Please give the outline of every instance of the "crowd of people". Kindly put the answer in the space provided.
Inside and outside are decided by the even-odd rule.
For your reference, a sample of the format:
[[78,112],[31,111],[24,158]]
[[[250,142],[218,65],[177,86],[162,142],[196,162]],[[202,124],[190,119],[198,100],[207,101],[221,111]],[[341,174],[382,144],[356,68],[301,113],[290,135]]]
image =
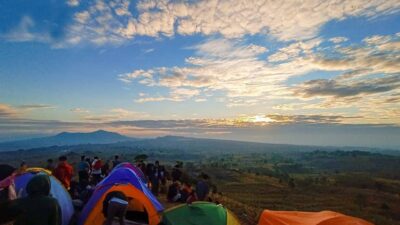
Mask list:
[[[96,185],[110,173],[112,169],[116,167],[122,162],[119,156],[115,155],[113,159],[104,161],[96,156],[91,159],[90,157],[82,156],[76,166],[76,170],[69,162],[67,156],[60,156],[56,164],[53,159],[48,159],[45,167],[66,189],[70,194],[76,207],[81,209],[88,200],[93,192]],[[183,177],[182,163],[178,162],[170,172],[158,161],[146,163],[142,160],[138,160],[135,165],[141,171],[143,176],[147,181],[147,185],[153,194],[158,197],[160,193],[166,194],[167,201],[172,202],[191,203],[195,201],[210,201],[208,194],[210,190],[208,181],[209,177],[204,173],[200,174],[199,179],[195,182],[190,182],[190,180]],[[8,201],[0,201],[0,210],[6,210],[8,217],[16,217],[14,224],[49,224],[56,225],[60,224],[60,220],[59,215],[60,207],[55,199],[49,195],[50,183],[48,176],[37,175],[29,183],[27,188],[28,198],[17,198],[15,192],[13,197],[8,197]],[[106,219],[105,224],[110,224],[110,220],[115,216],[122,218],[121,214],[128,205],[129,199],[122,193],[111,193],[104,202],[103,212]],[[28,165],[23,161],[13,176],[24,173],[28,169]],[[0,217],[0,224],[8,219]],[[27,208],[37,203],[39,207]],[[77,176],[78,180],[73,178]],[[38,211],[39,208],[44,211]],[[26,223],[29,219],[30,223]]]

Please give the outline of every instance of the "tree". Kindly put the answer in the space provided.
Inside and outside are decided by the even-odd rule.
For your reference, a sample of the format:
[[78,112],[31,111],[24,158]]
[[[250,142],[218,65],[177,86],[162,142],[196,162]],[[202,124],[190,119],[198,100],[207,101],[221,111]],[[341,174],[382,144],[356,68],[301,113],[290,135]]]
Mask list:
[[134,159],[136,162],[144,160],[142,161],[145,161],[148,157],[149,156],[145,154],[142,154],[135,156]]

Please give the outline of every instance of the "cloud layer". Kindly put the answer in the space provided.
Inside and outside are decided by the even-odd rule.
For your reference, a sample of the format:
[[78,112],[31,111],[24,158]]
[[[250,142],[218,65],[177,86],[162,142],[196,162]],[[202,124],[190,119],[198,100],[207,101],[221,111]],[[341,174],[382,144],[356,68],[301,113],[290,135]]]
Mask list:
[[[27,41],[50,42],[55,47],[65,47],[85,43],[89,43],[97,45],[112,44],[119,44],[138,36],[163,37],[170,37],[176,35],[189,35],[200,34],[208,36],[218,34],[226,38],[235,38],[259,34],[271,37],[281,41],[304,40],[316,37],[321,27],[328,22],[334,20],[342,20],[352,17],[362,17],[373,19],[379,16],[397,13],[400,8],[400,3],[395,0],[353,0],[349,1],[341,0],[276,1],[258,0],[229,0],[178,1],[160,0],[147,0],[139,1],[135,6],[130,0],[96,0],[88,1],[83,4],[77,0],[67,0],[66,4],[74,11],[72,22],[65,28],[65,38],[60,40],[52,38],[50,33],[42,31],[38,33],[31,30],[35,25],[35,21],[26,16],[21,19],[21,24],[4,36],[9,41]],[[331,42],[338,43],[344,41],[343,37],[332,38]]]
[[[70,42],[77,43],[84,40],[99,44],[107,42],[115,43],[138,36],[172,36],[176,34],[185,35],[202,34],[206,35],[219,34],[227,38],[237,38],[246,35],[264,34],[272,36],[279,40],[303,40],[317,36],[320,28],[330,20],[342,20],[349,17],[360,17],[373,18],[379,15],[388,15],[399,11],[400,5],[397,0],[377,0],[373,1],[361,0],[348,1],[320,0],[298,1],[262,1],[258,0],[252,1],[237,0],[231,1],[211,0],[190,2],[180,2],[164,0],[150,1],[139,1],[136,7],[138,15],[134,16],[129,9],[131,2],[126,0],[104,2],[106,1],[98,0],[93,2],[88,9],[75,14],[75,23],[70,28],[72,34]],[[343,37],[331,40],[336,43],[344,41]],[[79,33],[79,39],[72,37]]]

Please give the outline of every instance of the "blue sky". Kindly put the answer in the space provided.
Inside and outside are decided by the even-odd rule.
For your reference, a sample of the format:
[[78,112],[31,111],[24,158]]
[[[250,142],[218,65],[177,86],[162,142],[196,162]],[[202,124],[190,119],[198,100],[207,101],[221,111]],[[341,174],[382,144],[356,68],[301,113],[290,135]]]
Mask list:
[[[399,138],[387,139],[400,135],[400,3],[394,0],[356,1],[324,1],[320,0],[272,2],[262,1],[153,1],[103,0],[87,1],[76,0],[56,1],[51,0],[35,1],[17,0],[0,2],[0,140],[51,134],[63,131],[90,131],[96,129],[106,129],[134,136],[156,136],[169,134],[282,143],[400,147]],[[151,127],[134,122],[151,121]],[[165,125],[165,120],[177,122]]]

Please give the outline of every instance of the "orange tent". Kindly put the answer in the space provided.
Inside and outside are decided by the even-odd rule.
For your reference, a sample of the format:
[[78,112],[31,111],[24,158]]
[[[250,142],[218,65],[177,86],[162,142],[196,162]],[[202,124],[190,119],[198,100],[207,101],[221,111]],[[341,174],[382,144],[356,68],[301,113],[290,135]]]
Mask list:
[[330,211],[312,212],[286,211],[278,211],[264,210],[261,215],[259,221],[258,225],[373,225],[373,224],[364,220],[357,218],[348,216],[338,213]]

